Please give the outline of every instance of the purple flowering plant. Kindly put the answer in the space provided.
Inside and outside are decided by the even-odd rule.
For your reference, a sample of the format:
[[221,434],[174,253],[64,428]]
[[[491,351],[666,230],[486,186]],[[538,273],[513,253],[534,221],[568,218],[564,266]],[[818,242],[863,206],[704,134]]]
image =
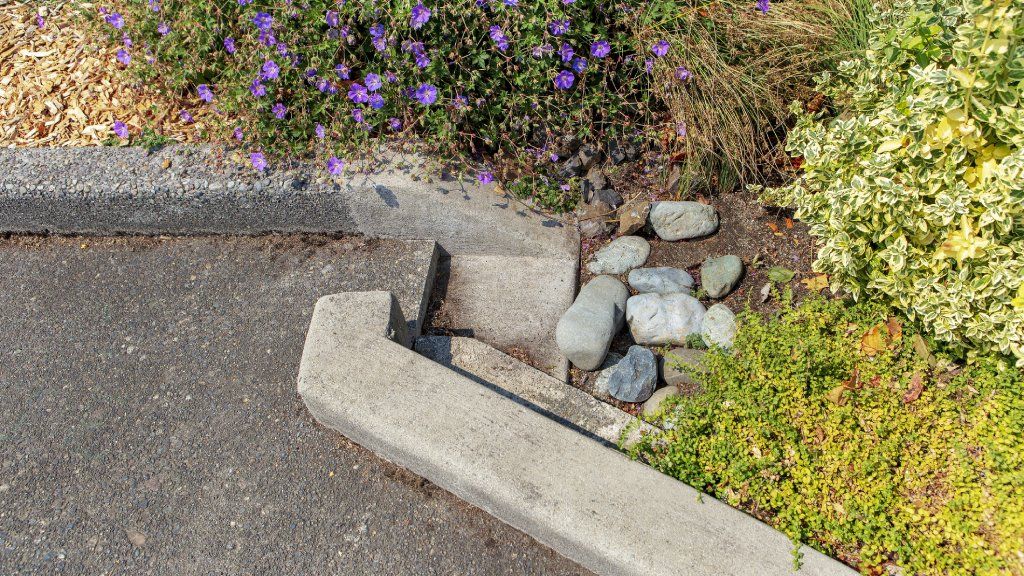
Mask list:
[[[345,158],[366,150],[371,140],[415,135],[426,142],[456,150],[526,149],[541,134],[593,129],[614,119],[646,113],[645,79],[637,62],[621,56],[640,51],[614,27],[621,8],[598,0],[507,2],[500,0],[376,0],[307,0],[299,3],[292,0],[186,0],[160,3],[160,11],[152,11],[146,2],[112,0],[100,5],[98,22],[119,44],[123,32],[130,34],[138,48],[123,48],[122,64],[144,80],[171,92],[195,95],[195,109],[217,107],[209,122],[221,122],[222,137],[235,141],[236,127],[244,129],[243,147],[258,151],[266,169],[277,156],[315,152],[325,164],[328,157]],[[143,47],[154,56],[152,65],[130,55]],[[639,0],[626,0],[625,5],[644,6]]]

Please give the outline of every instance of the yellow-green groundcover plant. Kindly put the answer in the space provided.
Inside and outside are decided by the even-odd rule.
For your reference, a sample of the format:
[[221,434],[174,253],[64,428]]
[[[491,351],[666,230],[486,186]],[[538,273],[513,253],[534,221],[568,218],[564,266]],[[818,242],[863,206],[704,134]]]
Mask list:
[[844,287],[854,295],[888,299],[940,340],[971,353],[994,350],[1015,356],[1024,366],[1024,89],[1024,3],[1020,0],[920,0],[899,2],[880,16],[865,56],[842,63],[835,75],[822,77],[820,86],[834,105],[818,116],[801,112],[786,149],[804,160],[802,176],[790,185],[766,191],[763,198],[774,204],[792,205],[822,243],[815,268],[830,275],[834,288]]
[[790,536],[858,567],[865,576],[1024,576],[1024,374],[1001,356],[979,354],[974,364],[958,368],[942,355],[930,352],[911,326],[891,317],[888,307],[863,301],[855,306],[814,297],[767,320],[754,313],[744,312],[732,352],[714,349],[705,355],[701,392],[667,400],[655,429],[629,449],[632,455],[671,475],[768,522]]

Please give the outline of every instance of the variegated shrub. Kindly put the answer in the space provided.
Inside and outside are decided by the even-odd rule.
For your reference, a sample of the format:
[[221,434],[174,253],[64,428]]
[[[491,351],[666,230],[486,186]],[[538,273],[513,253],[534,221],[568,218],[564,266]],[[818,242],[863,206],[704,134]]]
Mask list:
[[821,88],[831,99],[835,108],[819,115],[801,112],[786,149],[803,160],[803,175],[790,185],[764,191],[764,199],[779,205],[792,205],[821,243],[816,270],[830,274],[834,288],[844,287],[855,295],[889,300],[920,322],[939,339],[968,350],[996,350],[1013,355],[1024,365],[1024,148],[1024,4],[1019,0],[921,0],[899,2],[878,18],[868,51],[860,58],[844,62],[835,75],[821,77]]

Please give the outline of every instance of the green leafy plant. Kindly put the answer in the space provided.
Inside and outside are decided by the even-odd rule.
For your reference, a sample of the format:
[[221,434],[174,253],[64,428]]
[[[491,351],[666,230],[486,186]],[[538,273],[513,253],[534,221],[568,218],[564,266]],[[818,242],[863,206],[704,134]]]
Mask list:
[[1001,357],[986,356],[961,369],[940,353],[930,351],[917,333],[891,316],[889,307],[871,303],[852,304],[815,296],[794,307],[784,294],[782,310],[769,321],[750,311],[742,314],[732,354],[716,348],[704,355],[700,392],[667,400],[659,422],[661,429],[629,448],[631,455],[773,525],[797,541],[806,542],[875,576],[897,566],[903,574],[919,576],[1014,575],[1024,573],[1021,551],[1024,544],[1024,375]]
[[866,295],[887,299],[923,325],[939,340],[964,349],[1013,353],[1024,366],[1024,89],[1024,20],[1021,3],[1008,0],[902,1],[880,17],[864,57],[843,62],[835,75],[823,75],[820,88],[832,98],[837,115],[826,117],[802,112],[786,148],[803,160],[803,174],[792,184],[766,191],[763,199],[776,204],[796,206],[797,217],[809,223],[811,233],[822,241],[815,268],[857,297]]

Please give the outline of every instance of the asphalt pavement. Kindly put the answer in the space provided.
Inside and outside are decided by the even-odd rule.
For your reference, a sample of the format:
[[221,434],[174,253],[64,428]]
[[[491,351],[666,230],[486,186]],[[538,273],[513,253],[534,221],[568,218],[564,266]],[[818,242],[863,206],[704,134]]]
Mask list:
[[318,296],[348,290],[392,289],[402,301],[415,301],[415,280],[427,260],[422,243],[321,237],[79,238],[16,236],[0,240],[0,574],[101,574],[590,575],[585,570],[490,516],[315,424],[295,394],[295,379],[309,317]]

